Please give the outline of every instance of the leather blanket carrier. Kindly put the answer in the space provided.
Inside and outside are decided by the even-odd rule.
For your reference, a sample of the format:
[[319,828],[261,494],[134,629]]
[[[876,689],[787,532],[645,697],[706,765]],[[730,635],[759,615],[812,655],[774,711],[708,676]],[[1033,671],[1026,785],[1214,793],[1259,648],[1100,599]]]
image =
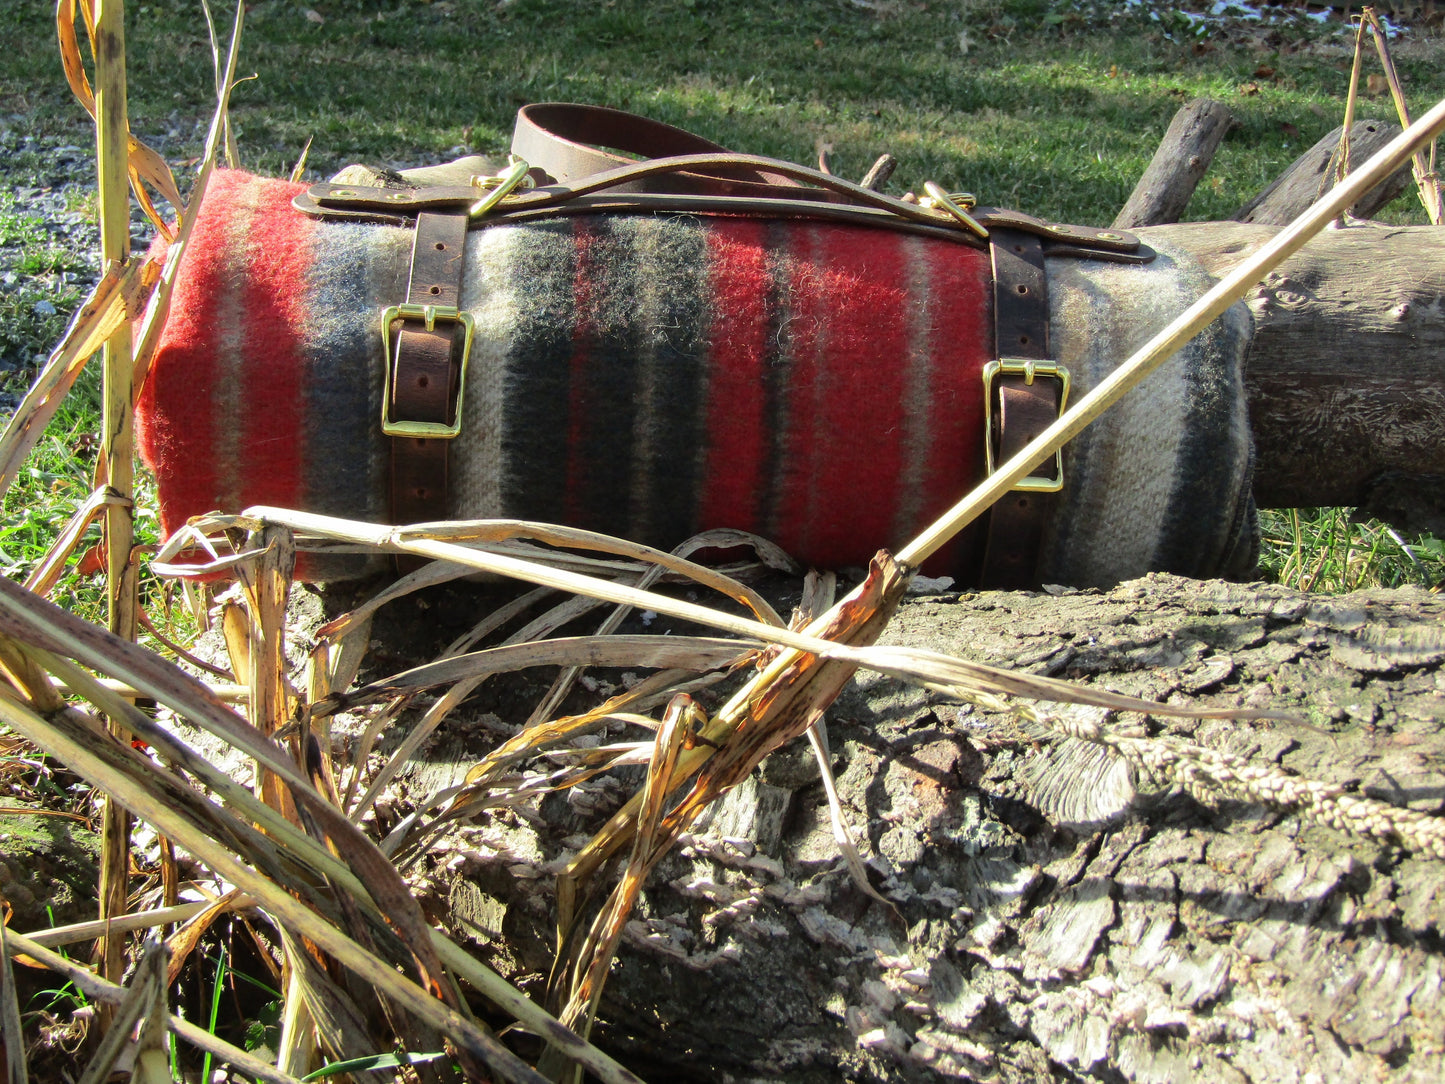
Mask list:
[[[899,547],[1033,437],[1211,283],[1187,255],[1116,232],[1052,224],[927,187],[928,198],[899,200],[814,169],[732,152],[673,127],[601,107],[547,104],[520,111],[509,171],[473,177],[478,159],[397,174],[355,168],[310,188],[227,170],[214,174],[177,282],[168,326],[140,402],[141,453],[158,478],[162,528],[169,533],[195,514],[267,504],[390,523],[502,517],[561,522],[669,547],[702,529],[727,526],[763,534],[808,563],[834,567],[864,564],[879,546]],[[1197,576],[1249,574],[1256,554],[1250,444],[1241,373],[1249,316],[1238,306],[992,510],[987,521],[934,558],[927,569],[971,585],[1105,584],[1156,569]],[[299,576],[329,580],[363,571],[353,558],[303,562]]]

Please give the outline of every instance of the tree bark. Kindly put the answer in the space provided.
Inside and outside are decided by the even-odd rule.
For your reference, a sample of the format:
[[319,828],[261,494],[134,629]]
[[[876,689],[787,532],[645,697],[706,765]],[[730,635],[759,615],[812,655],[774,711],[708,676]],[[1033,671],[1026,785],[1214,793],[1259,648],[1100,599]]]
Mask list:
[[[1338,147],[1343,126],[1332,131],[1302,155],[1262,192],[1235,212],[1232,218],[1237,221],[1276,226],[1285,226],[1335,184],[1331,161]],[[1370,120],[1357,122],[1352,128],[1350,142],[1352,162],[1363,162],[1401,132],[1398,126],[1387,122]],[[1352,210],[1355,217],[1368,218],[1405,191],[1411,180],[1410,166],[1406,165],[1369,193]]]
[[[866,673],[828,711],[833,764],[843,805],[888,908],[864,896],[842,868],[816,768],[804,743],[776,754],[723,801],[713,822],[654,872],[625,937],[594,1035],[648,1079],[835,1081],[1159,1081],[1438,1080],[1444,1078],[1445,884],[1438,864],[1240,802],[1206,806],[1177,793],[1149,793],[1110,824],[1081,825],[1060,798],[1080,761],[1036,741],[1013,720]],[[1445,600],[1411,589],[1321,599],[1277,587],[1203,583],[1156,575],[1103,592],[965,594],[906,600],[884,639],[1174,702],[1298,710],[1313,726],[1172,719],[1163,728],[1190,741],[1438,815],[1445,801],[1439,690],[1445,678]],[[540,817],[495,816],[455,834],[430,877],[450,926],[507,975],[531,982],[550,966],[551,869],[636,788],[595,781],[543,802]],[[412,794],[444,786],[479,755],[464,727],[453,742],[435,750]]]
[[[1445,255],[1439,227],[1398,227],[1369,223],[1323,232],[1261,284],[1246,301],[1256,321],[1246,375],[1258,460],[1254,493],[1262,507],[1360,506],[1408,530],[1445,531],[1445,360]],[[1222,275],[1276,231],[1271,227],[1231,223],[1188,223],[1146,229],[1140,235],[1170,241],[1189,251],[1213,274]]]
[[1235,120],[1227,105],[1206,99],[1197,99],[1182,107],[1174,117],[1164,138],[1129,199],[1112,224],[1116,230],[1178,221],[1210,163],[1219,144]]

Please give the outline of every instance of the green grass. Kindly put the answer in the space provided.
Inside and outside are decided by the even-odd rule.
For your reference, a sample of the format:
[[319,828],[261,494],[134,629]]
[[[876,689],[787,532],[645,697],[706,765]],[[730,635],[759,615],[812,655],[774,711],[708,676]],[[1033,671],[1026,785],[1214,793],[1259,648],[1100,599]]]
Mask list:
[[[310,169],[322,176],[350,162],[409,163],[442,159],[462,150],[504,153],[517,106],[532,100],[579,100],[626,108],[700,132],[728,146],[811,163],[821,142],[832,144],[834,169],[856,178],[884,150],[901,158],[894,190],[919,189],[926,179],[1055,219],[1106,224],[1128,196],[1179,104],[1199,95],[1223,100],[1238,118],[1187,212],[1188,219],[1225,219],[1342,118],[1350,56],[1328,29],[1302,22],[1277,34],[1237,27],[1202,35],[1186,20],[1166,14],[1158,21],[1115,4],[1077,0],[882,2],[870,7],[841,0],[313,0],[260,0],[249,5],[240,73],[256,76],[235,88],[232,114],[244,165],[261,172],[288,172],[311,137]],[[131,0],[126,20],[132,128],[178,161],[197,153],[214,92],[206,27],[193,0]],[[1436,541],[1419,540],[1414,563],[1380,527],[1345,542],[1341,517],[1321,513],[1300,523],[1267,516],[1266,572],[1316,589],[1359,582],[1441,582]],[[0,31],[0,116],[24,115],[28,130],[88,146],[90,127],[65,86],[53,42],[52,7],[44,0],[21,0]],[[33,483],[13,500],[3,550],[8,568],[21,569],[59,512],[44,507],[78,493],[64,459],[75,421],[58,420]],[[1445,47],[1427,32],[1395,47],[1398,66],[1416,110],[1445,94]],[[39,293],[0,296],[0,351],[54,339],[60,325],[34,312]],[[19,236],[38,278],[56,270],[40,229],[0,193],[0,237]],[[32,151],[18,150],[2,166],[12,186],[40,169]],[[1388,99],[1365,97],[1358,108],[1363,117],[1392,118]],[[1422,221],[1417,203],[1407,198],[1386,212],[1394,221]],[[76,298],[51,294],[51,304],[63,315]],[[216,8],[217,25],[229,26],[230,11]]]
[[1265,578],[1305,590],[1326,593],[1342,593],[1373,586],[1396,587],[1411,584],[1429,587],[1445,584],[1445,542],[1428,534],[1409,537],[1378,521],[1353,522],[1348,509],[1326,508],[1318,509],[1268,510],[1261,514],[1262,547],[1261,570]]
[[[89,366],[61,407],[3,502],[4,523],[0,525],[0,558],[5,576],[21,579],[38,563],[75,511],[90,495],[100,417],[99,369]],[[99,540],[99,531],[92,531],[91,541]]]
[[[631,109],[698,130],[730,146],[809,162],[820,139],[834,144],[840,170],[856,176],[884,149],[901,157],[900,183],[917,188],[925,178],[1060,219],[1098,221],[1122,205],[1178,104],[1199,94],[1226,100],[1240,119],[1190,212],[1193,218],[1223,218],[1275,175],[1296,153],[1339,122],[1349,58],[1323,51],[1303,29],[1282,46],[1245,42],[1200,53],[1194,36],[1143,19],[1091,20],[1044,2],[891,4],[884,14],[840,0],[741,3],[736,0],[463,0],[314,3],[324,23],[307,20],[307,5],[265,0],[250,5],[241,71],[258,77],[237,87],[232,109],[246,165],[275,173],[289,168],[310,136],[312,166],[323,172],[355,160],[407,160],[445,156],[456,145],[491,153],[504,152],[517,104],[538,100],[581,100]],[[143,135],[167,132],[203,115],[214,93],[205,27],[190,0],[154,0],[128,7],[129,90],[134,128]],[[27,0],[9,32],[43,47],[0,52],[0,105],[23,101],[52,119],[75,114],[54,61],[43,58],[52,33],[48,5]],[[1440,57],[1410,53],[1399,60],[1408,87],[1424,102],[1444,83]],[[1363,101],[1366,116],[1389,116],[1386,100]]]

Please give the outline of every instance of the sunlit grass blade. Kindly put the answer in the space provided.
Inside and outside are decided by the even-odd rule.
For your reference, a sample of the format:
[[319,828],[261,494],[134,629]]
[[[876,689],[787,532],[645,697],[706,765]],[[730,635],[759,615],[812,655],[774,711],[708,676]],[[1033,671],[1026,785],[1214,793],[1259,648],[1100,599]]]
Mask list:
[[313,708],[313,715],[348,710],[389,697],[416,692],[438,685],[529,668],[552,666],[661,667],[694,671],[729,665],[758,645],[734,639],[685,636],[621,635],[585,636],[526,641],[489,648],[423,665],[330,697]]
[[42,597],[48,596],[63,573],[66,563],[86,531],[105,510],[107,506],[123,498],[107,489],[96,489],[75,512],[48,551],[26,579],[24,586]]
[[315,1071],[302,1078],[303,1084],[330,1079],[336,1076],[356,1072],[363,1072],[419,1065],[438,1060],[447,1056],[444,1051],[418,1054],[399,1054],[390,1053],[351,1058],[329,1064],[323,1068]]
[[[1402,126],[1410,127],[1411,119],[1402,84],[1388,46],[1387,35],[1374,9],[1368,6],[1363,9],[1362,24],[1367,24],[1383,69],[1387,84]],[[1425,153],[1418,150],[1412,155],[1411,164],[1419,198],[1432,225],[1441,225],[1442,211],[1440,179],[1434,169],[1435,145],[1433,140],[1430,145],[1428,165]]]

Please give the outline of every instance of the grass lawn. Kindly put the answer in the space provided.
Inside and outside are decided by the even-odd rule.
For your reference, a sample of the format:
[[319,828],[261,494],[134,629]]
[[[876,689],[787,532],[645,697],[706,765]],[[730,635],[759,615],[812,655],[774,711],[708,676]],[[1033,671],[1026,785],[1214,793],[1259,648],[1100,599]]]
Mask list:
[[[1269,25],[1235,17],[1195,22],[1165,5],[1033,0],[904,2],[900,0],[381,0],[261,1],[248,5],[242,60],[232,113],[243,166],[262,172],[289,172],[310,139],[309,175],[322,176],[349,162],[416,164],[470,151],[503,154],[517,105],[536,100],[574,100],[619,106],[688,128],[735,148],[811,163],[826,144],[837,172],[856,178],[885,150],[901,159],[893,189],[920,188],[925,179],[1057,220],[1105,225],[1125,200],[1178,106],[1197,95],[1223,100],[1239,118],[1189,208],[1188,219],[1224,219],[1342,118],[1352,48],[1340,25],[1293,17]],[[187,160],[197,155],[213,93],[212,53],[201,8],[190,0],[153,0],[126,5],[132,129],[170,158],[184,184]],[[0,233],[24,215],[9,194],[43,168],[44,139],[87,145],[89,124],[67,90],[55,49],[52,9],[40,0],[19,0],[0,32],[0,125],[41,138],[0,164]],[[1445,574],[1437,540],[1420,539],[1414,564],[1384,527],[1354,528],[1336,513],[1271,518],[1266,569],[1309,587],[1337,590],[1366,582],[1439,582]],[[1420,26],[1395,42],[1397,65],[1417,112],[1445,93],[1445,49],[1436,29]],[[78,295],[73,289],[48,295],[59,316],[37,319],[32,284],[0,296],[0,338],[48,339]],[[6,563],[17,570],[38,555],[17,542],[16,517],[28,525],[46,491],[27,490],[7,503]],[[1363,97],[1362,117],[1394,117],[1387,95]],[[1423,221],[1412,196],[1385,212],[1394,221]],[[44,244],[39,241],[26,278],[43,282]],[[1408,22],[1408,5],[1395,5],[1395,17]],[[41,475],[64,473],[54,462]]]

